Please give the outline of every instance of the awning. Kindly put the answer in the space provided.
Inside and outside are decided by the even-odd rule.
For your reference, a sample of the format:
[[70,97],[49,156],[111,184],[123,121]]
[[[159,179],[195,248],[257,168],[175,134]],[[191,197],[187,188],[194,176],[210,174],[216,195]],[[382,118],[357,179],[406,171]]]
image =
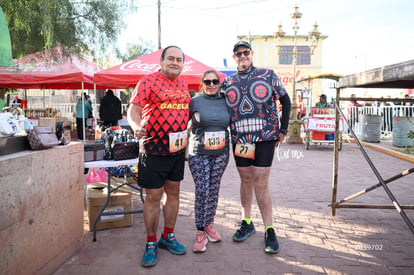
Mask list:
[[414,60],[410,60],[403,62],[399,63],[385,66],[350,75],[342,77],[339,81],[339,88],[414,88]]
[[[108,69],[97,72],[94,76],[94,80],[97,85],[111,86],[113,88],[130,88],[135,86],[144,76],[157,71],[160,69],[160,60],[162,49],[161,49],[146,55],[144,55]],[[185,60],[183,69],[180,75],[183,78],[188,82],[189,88],[198,91],[201,83],[201,78],[203,73],[208,70],[212,70],[214,69],[185,54]],[[216,70],[219,75],[221,80],[224,80],[225,74]]]
[[94,89],[93,74],[101,70],[99,66],[73,54],[68,57],[62,56],[59,46],[49,50],[29,55],[21,60],[14,59],[11,68],[4,67],[0,67],[0,88],[42,89]]

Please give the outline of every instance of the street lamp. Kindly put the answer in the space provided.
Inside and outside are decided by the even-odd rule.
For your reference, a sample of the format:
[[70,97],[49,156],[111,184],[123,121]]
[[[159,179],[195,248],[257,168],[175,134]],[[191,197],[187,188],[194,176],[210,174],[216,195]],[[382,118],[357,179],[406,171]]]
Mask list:
[[[292,53],[293,73],[293,79],[292,104],[287,142],[292,143],[304,143],[300,135],[301,124],[302,125],[301,121],[297,119],[297,112],[298,106],[297,102],[296,85],[297,49],[297,33],[300,27],[300,20],[303,14],[298,11],[298,7],[297,4],[294,8],[294,12],[291,14],[292,22],[292,28],[294,32],[294,44]],[[318,30],[318,26],[315,22],[314,28],[309,34],[308,40],[310,49],[311,56],[318,45],[319,39],[321,34]],[[278,30],[275,34],[275,41],[277,49],[278,55],[280,54],[281,41],[284,36],[285,38],[285,33],[282,29],[282,26],[279,22]]]

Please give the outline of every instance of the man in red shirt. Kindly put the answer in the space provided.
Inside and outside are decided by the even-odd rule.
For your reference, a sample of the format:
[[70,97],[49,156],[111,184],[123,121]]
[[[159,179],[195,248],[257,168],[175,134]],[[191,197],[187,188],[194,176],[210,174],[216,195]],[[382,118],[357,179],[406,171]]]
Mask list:
[[[179,76],[183,68],[184,60],[184,54],[178,46],[169,46],[163,50],[160,61],[161,69],[157,72],[147,75],[139,82],[134,91],[128,111],[128,121],[134,132],[135,137],[140,139],[140,153],[138,167],[138,184],[146,190],[146,198],[143,211],[145,225],[147,233],[147,240],[146,247],[141,264],[146,267],[154,266],[157,262],[158,247],[167,249],[172,253],[178,255],[185,254],[186,250],[175,238],[174,229],[179,208],[179,199],[180,183],[184,175],[185,151],[187,143],[187,125],[189,117],[189,106],[190,98],[187,82]],[[157,231],[160,212],[160,203],[164,191],[167,196],[163,207],[164,227],[163,233],[157,244]]]

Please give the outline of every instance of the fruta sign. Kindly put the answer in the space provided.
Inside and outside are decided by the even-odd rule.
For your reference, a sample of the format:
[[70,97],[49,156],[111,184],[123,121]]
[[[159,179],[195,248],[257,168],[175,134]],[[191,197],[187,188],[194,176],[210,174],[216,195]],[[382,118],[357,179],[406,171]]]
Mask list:
[[[312,118],[312,117],[308,119],[308,124],[307,126],[308,130],[324,132],[335,132],[335,119],[333,118]],[[343,121],[344,120],[340,119],[339,127],[339,131],[343,133]]]

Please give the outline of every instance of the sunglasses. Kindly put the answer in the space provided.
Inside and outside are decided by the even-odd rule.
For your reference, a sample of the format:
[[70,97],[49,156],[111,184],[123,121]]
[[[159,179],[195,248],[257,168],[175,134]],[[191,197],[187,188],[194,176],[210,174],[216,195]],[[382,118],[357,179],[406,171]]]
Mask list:
[[234,53],[236,57],[237,56],[239,58],[243,55],[247,57],[248,56],[249,56],[251,52],[250,50],[246,50],[242,52],[236,52]]
[[203,82],[205,85],[210,86],[212,82],[214,84],[212,85],[217,85],[221,82],[217,79],[213,79],[215,80],[203,80]]

